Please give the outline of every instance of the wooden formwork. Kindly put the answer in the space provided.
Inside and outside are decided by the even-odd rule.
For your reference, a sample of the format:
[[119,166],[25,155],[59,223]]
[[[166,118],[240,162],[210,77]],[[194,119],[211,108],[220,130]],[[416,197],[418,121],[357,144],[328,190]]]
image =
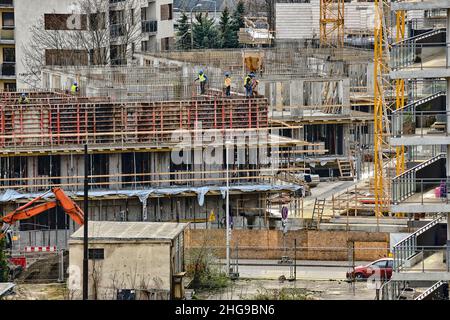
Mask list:
[[4,103],[0,105],[0,147],[54,146],[89,143],[94,144],[141,143],[156,143],[170,140],[173,132],[177,130],[220,129],[249,129],[268,128],[268,121],[267,100],[262,98],[247,99],[241,98],[226,99],[217,97],[206,97],[201,99],[176,101],[116,103],[109,101],[100,102],[93,99],[88,102],[81,100],[58,103],[49,100],[45,103],[16,105]]

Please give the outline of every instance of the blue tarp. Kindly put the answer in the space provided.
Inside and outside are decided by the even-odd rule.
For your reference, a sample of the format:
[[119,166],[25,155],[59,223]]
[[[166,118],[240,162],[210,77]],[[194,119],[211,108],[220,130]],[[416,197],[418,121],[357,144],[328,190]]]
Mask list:
[[[153,188],[138,190],[89,190],[89,197],[92,198],[107,196],[115,196],[113,195],[132,197],[138,197],[140,201],[145,204],[149,196],[165,196],[176,195],[184,193],[193,193],[197,194],[199,206],[203,206],[205,196],[210,192],[220,192],[225,199],[227,187],[225,186],[205,186],[203,187],[179,187],[157,188]],[[286,185],[275,185],[268,184],[264,185],[252,185],[230,186],[230,191],[250,192],[279,191],[297,191],[302,189],[302,186],[292,184]],[[8,189],[4,193],[0,193],[0,203],[10,202],[22,199],[32,199],[42,194],[43,193],[20,193],[14,190]],[[84,196],[82,191],[73,193],[66,191],[69,196]],[[43,198],[48,198],[53,196],[52,193],[48,193]]]

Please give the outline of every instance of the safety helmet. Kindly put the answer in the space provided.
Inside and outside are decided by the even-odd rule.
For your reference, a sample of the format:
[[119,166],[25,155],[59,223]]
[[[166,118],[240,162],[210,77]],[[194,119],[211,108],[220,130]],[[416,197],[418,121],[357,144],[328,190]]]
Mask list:
[[77,86],[78,85],[77,82],[74,82],[74,85]]
[[203,70],[200,70],[199,73],[200,75],[203,74]]
[[229,71],[228,73],[227,71],[225,74],[226,77],[229,77],[230,75]]
[[252,78],[256,76],[255,75],[252,71],[250,74],[250,78],[251,76]]
[[22,97],[26,97],[26,93],[22,93],[21,95]]

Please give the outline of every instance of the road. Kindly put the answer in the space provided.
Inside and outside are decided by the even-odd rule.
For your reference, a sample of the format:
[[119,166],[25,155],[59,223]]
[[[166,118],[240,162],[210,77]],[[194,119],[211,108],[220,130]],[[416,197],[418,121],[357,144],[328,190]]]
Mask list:
[[[296,264],[297,274],[297,279],[302,280],[346,280],[346,272],[350,270],[349,265],[347,261],[319,261],[297,260]],[[284,265],[278,264],[278,260],[254,260],[240,259],[238,271],[241,278],[258,279],[270,279],[274,280],[283,275],[287,278],[289,278],[291,269],[293,269],[293,265]],[[357,265],[367,264],[368,262],[359,261],[354,264]],[[225,264],[224,260],[220,261]]]

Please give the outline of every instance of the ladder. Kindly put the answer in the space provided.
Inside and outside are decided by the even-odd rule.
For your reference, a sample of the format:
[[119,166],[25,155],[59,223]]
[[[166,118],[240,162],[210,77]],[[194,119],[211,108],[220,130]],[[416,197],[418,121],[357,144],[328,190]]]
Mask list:
[[311,222],[308,229],[311,229],[318,230],[321,222],[325,205],[325,199],[317,199],[316,197],[314,204],[313,212],[312,213]]
[[352,161],[348,160],[339,160],[338,158],[338,164],[340,175],[340,179],[343,180],[353,180],[354,176],[354,172],[353,165]]

